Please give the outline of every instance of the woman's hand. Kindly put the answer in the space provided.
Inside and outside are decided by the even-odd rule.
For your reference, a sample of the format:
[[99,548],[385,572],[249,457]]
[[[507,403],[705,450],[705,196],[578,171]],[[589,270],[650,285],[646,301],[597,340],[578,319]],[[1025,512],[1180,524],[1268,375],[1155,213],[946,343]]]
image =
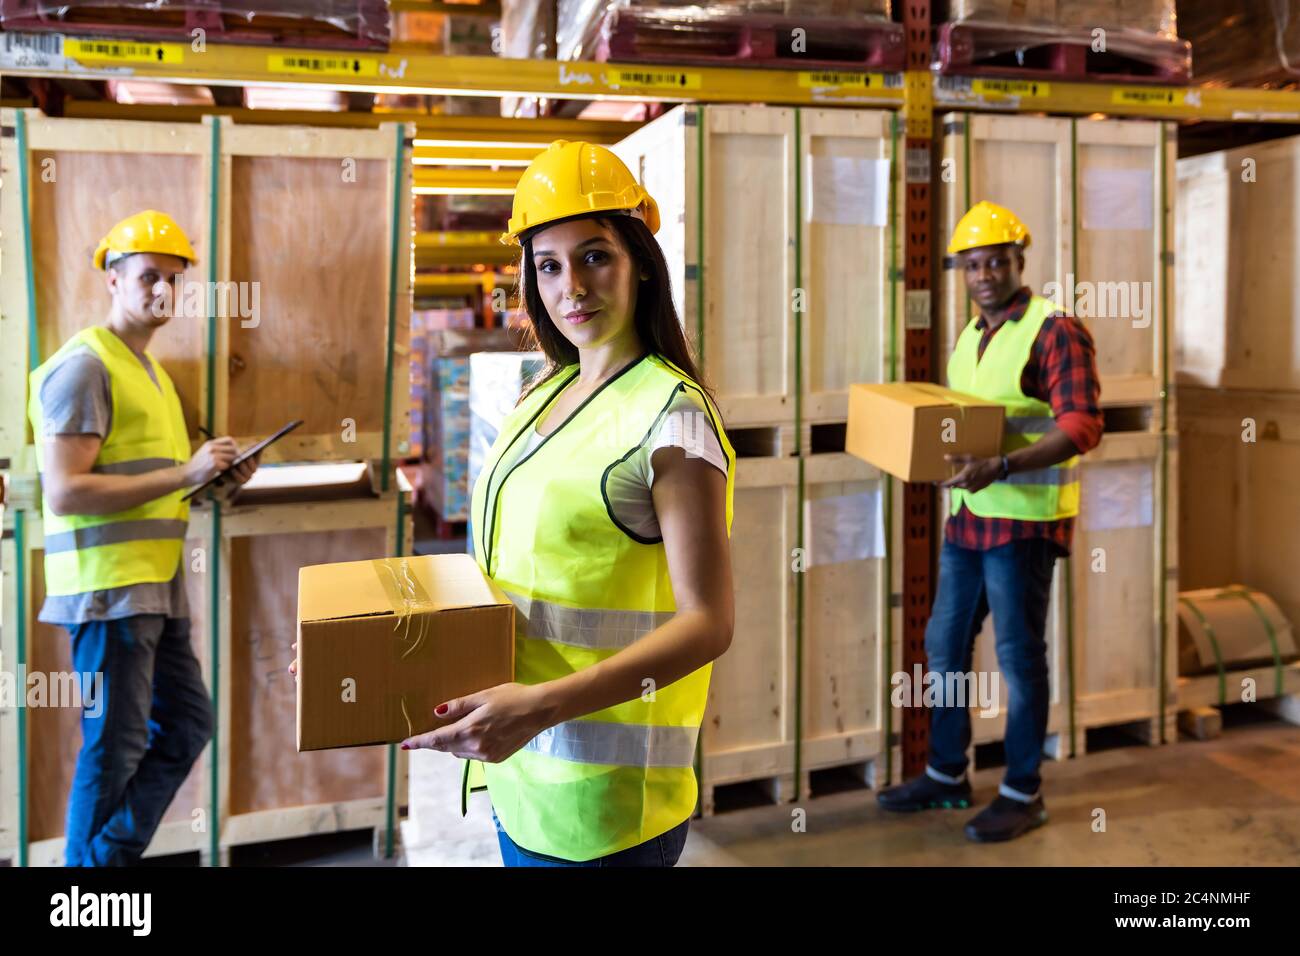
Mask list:
[[435,710],[436,717],[455,722],[427,733],[411,737],[402,743],[402,749],[431,749],[450,753],[457,757],[497,763],[507,759],[540,733],[555,724],[557,709],[548,696],[545,685],[528,685],[507,683],[439,705]]
[[[297,661],[296,656],[288,666],[288,671],[297,681],[297,674],[296,669]],[[291,648],[296,651],[297,643],[292,643]]]

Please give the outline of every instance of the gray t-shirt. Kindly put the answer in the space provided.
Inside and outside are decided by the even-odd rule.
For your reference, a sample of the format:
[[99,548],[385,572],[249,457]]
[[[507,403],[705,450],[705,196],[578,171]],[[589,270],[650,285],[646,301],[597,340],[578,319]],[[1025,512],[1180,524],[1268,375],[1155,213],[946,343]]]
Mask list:
[[[44,419],[41,433],[47,435],[95,434],[103,438],[108,435],[112,417],[111,387],[108,372],[101,359],[87,346],[69,352],[60,363],[48,372],[42,384],[40,396]],[[174,618],[188,618],[189,610],[184,584],[183,561],[172,581],[139,584],[62,596],[47,596],[38,619],[50,624],[72,624],[116,619],[141,614],[160,614]],[[155,378],[152,367],[146,366],[151,378]]]

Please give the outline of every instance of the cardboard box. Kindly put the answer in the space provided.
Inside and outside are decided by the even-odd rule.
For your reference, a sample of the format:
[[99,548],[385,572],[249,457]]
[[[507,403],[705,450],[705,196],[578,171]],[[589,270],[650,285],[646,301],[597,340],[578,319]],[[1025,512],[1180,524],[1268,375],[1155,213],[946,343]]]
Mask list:
[[446,554],[307,566],[299,572],[298,617],[297,745],[299,751],[397,742],[443,725],[432,712],[439,703],[513,680],[515,608],[507,596],[484,575],[469,554]]
[[941,481],[956,472],[944,459],[945,455],[968,454],[988,456],[1000,454],[1005,410],[1004,406],[929,383],[901,382],[882,384],[854,384],[850,387],[846,451],[907,482]]

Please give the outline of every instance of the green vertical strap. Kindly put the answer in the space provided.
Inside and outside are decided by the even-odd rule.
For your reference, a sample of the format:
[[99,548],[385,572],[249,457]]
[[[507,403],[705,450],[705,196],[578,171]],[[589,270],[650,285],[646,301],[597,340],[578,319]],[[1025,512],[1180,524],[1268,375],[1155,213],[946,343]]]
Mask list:
[[[804,534],[805,470],[804,454],[812,452],[810,447],[805,453],[801,441],[802,417],[802,342],[802,328],[801,313],[793,312],[795,330],[794,448],[798,463],[796,546],[803,556]],[[795,801],[801,798],[802,745],[804,572],[800,571],[796,576],[795,661],[794,796]],[[794,288],[802,290],[802,222],[803,208],[801,109],[794,108],[794,204],[795,208],[794,253]],[[786,308],[791,308],[792,302],[787,301]]]
[[1223,596],[1239,596],[1249,603],[1263,625],[1271,647],[1274,662],[1275,684],[1275,696],[1283,696],[1284,688],[1283,665],[1274,627],[1264,610],[1258,603],[1247,588],[1230,588],[1223,591]]
[[219,765],[220,703],[219,691],[220,675],[220,604],[221,504],[213,498],[211,502],[212,512],[209,564],[209,626],[210,664],[210,694],[213,713],[216,717],[210,746],[209,815],[209,862],[211,866],[220,866],[220,842]]
[[[885,544],[884,561],[885,598],[886,604],[883,627],[884,641],[884,671],[882,675],[882,710],[884,717],[884,784],[892,783],[892,709],[889,690],[892,673],[893,599],[892,562],[894,552],[893,531],[893,479],[882,472],[884,537]],[[888,232],[890,291],[887,380],[893,383],[897,376],[898,267],[897,260],[898,230],[897,155],[899,119],[897,112],[890,112],[890,154],[889,217]]]
[[30,209],[29,178],[29,162],[25,115],[25,110],[19,108],[16,112],[15,134],[18,157],[18,175],[17,192],[19,202],[23,247],[23,268],[27,301],[28,347],[28,370],[33,370],[40,365],[39,333],[37,321],[37,308],[34,278]]
[[1222,707],[1226,702],[1226,674],[1221,652],[1216,633],[1213,627],[1202,612],[1191,599],[1180,596],[1178,599],[1179,603],[1188,608],[1201,624],[1209,640],[1214,657],[1218,675],[1219,693],[1219,703]]
[[215,415],[217,356],[217,345],[216,284],[218,280],[219,229],[221,142],[220,117],[214,117],[211,124],[207,269],[209,282],[208,291],[208,315],[206,373],[208,385],[206,399],[205,416],[207,428],[215,433],[216,428]]
[[389,273],[383,428],[382,443],[381,491],[387,492],[389,484],[392,395],[396,325],[398,270],[400,256],[400,219],[404,176],[405,128],[404,124],[397,124],[393,174],[390,244],[390,268]]
[[697,359],[701,369],[705,369],[704,356],[704,281],[705,263],[704,246],[705,182],[704,149],[707,132],[706,117],[706,107],[702,105],[696,107],[697,112],[696,137],[697,141],[696,156],[696,291]]
[[1160,184],[1160,204],[1158,221],[1160,254],[1158,259],[1161,276],[1161,425],[1160,429],[1161,503],[1158,537],[1159,561],[1158,606],[1158,662],[1160,743],[1166,743],[1165,712],[1168,690],[1166,684],[1166,657],[1168,648],[1167,591],[1168,472],[1168,393],[1169,387],[1168,366],[1169,354],[1168,331],[1168,279],[1166,262],[1168,232],[1165,226],[1168,204],[1166,181],[1167,125],[1161,121],[1157,167]]
[[[1077,689],[1074,656],[1075,622],[1072,565],[1072,561],[1068,556],[1065,560],[1066,580],[1066,637],[1070,687],[1068,707],[1071,757],[1075,755]],[[1071,274],[1077,276],[1078,232],[1078,184],[1077,171],[1078,163],[1077,120],[1070,119],[1070,187],[1069,198],[1071,213]]]
[[[20,687],[19,693],[23,692],[25,677],[28,614],[27,599],[27,558],[25,534],[25,510],[16,509],[14,525],[16,604],[16,664]],[[26,707],[17,706],[17,764],[18,792],[17,821],[18,865],[25,868],[28,864],[28,840],[27,805],[28,801],[26,719]],[[22,114],[19,110],[20,123]]]
[[1062,561],[1064,580],[1066,658],[1066,663],[1069,686],[1067,703],[1070,757],[1075,757],[1076,721],[1076,697],[1075,688],[1076,678],[1074,660],[1074,620],[1072,566],[1072,559],[1067,556]]
[[[388,744],[387,749],[387,772],[384,855],[386,859],[391,859],[394,854],[396,819],[396,800],[395,796],[397,752],[395,744]],[[403,492],[399,489],[397,495],[395,541],[395,555],[401,557],[405,552],[405,536],[404,532],[405,514],[405,501]]]

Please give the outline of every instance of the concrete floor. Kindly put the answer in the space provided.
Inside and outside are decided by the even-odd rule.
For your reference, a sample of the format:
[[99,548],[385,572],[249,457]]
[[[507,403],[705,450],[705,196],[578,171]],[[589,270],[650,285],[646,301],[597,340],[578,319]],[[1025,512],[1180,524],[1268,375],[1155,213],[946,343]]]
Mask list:
[[[994,796],[1002,771],[996,768],[975,773],[977,808],[910,815],[883,814],[876,806],[874,793],[859,789],[803,800],[798,806],[807,811],[805,832],[792,832],[792,805],[750,807],[694,821],[680,866],[1005,865],[1172,866],[1300,865],[1300,727],[1252,716],[1227,729],[1219,740],[1152,747],[1132,745],[1090,753],[1084,758],[1044,764],[1044,791],[1050,824],[1014,842],[998,845],[973,845],[962,835],[963,824]],[[403,827],[407,865],[498,866],[500,861],[485,794],[471,800],[471,815],[462,820],[458,811],[459,762],[445,755],[423,752],[411,755],[411,818]],[[1094,831],[1097,810],[1104,811],[1105,832]]]

